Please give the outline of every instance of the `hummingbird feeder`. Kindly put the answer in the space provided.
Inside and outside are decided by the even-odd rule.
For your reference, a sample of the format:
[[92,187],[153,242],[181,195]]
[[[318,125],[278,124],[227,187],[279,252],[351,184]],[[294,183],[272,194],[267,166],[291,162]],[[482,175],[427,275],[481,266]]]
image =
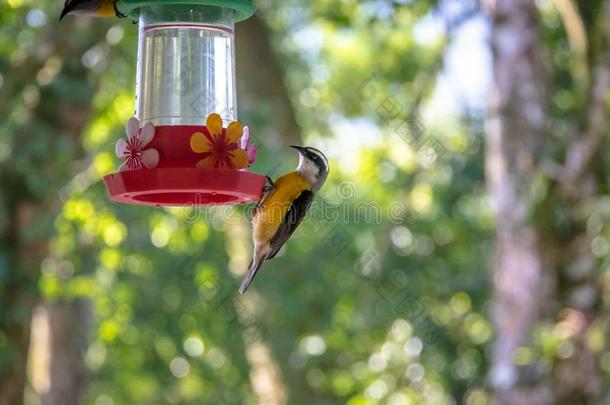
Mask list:
[[117,10],[139,24],[135,116],[126,123],[127,138],[119,140],[116,146],[117,156],[125,160],[118,171],[103,177],[112,200],[125,203],[156,206],[237,204],[257,201],[265,182],[265,177],[247,170],[256,158],[256,147],[250,144],[249,129],[237,122],[234,31],[234,24],[251,16],[255,10],[251,0],[118,0]]

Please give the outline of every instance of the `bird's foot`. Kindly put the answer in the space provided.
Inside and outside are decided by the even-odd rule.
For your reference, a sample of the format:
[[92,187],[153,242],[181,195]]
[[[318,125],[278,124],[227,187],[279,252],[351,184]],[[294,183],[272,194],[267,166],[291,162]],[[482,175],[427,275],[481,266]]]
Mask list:
[[121,18],[126,18],[127,16],[123,14],[118,10],[117,5],[118,1],[115,1],[113,5],[113,6],[115,13],[116,17]]
[[275,185],[273,181],[269,176],[265,176],[266,178],[266,183],[263,189],[264,192],[267,192],[273,190],[275,187]]
[[273,181],[270,177],[271,176],[266,175],[265,177],[266,179],[266,183],[272,186],[274,186],[274,182]]

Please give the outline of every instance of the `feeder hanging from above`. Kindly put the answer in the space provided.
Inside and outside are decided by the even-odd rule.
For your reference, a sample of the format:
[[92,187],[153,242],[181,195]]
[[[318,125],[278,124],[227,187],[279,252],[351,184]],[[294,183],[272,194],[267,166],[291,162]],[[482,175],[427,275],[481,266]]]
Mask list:
[[252,202],[259,199],[266,177],[247,171],[257,156],[255,146],[251,144],[249,130],[237,121],[237,110],[234,49],[234,23],[249,17],[255,11],[251,0],[121,0],[116,4],[120,12],[139,22],[139,38],[137,68],[135,117],[128,121],[126,128],[127,138],[117,141],[116,154],[125,160],[117,172],[104,177],[110,197],[117,202],[161,206],[194,204],[201,205],[234,204]]

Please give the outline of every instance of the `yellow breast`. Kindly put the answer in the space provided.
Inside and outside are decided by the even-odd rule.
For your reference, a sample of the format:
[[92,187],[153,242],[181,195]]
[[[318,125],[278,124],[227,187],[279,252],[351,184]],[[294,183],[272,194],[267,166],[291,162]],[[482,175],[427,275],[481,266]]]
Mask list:
[[258,213],[253,219],[254,239],[259,242],[266,242],[270,240],[277,231],[290,207],[292,203],[303,191],[311,189],[311,185],[303,176],[296,172],[292,172],[279,178],[274,182],[275,190],[262,201],[261,208]]

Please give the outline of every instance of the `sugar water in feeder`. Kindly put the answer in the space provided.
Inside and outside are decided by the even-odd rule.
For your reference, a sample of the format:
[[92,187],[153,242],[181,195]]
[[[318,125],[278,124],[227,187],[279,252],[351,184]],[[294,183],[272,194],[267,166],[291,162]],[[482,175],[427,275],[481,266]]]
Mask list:
[[135,117],[126,124],[127,137],[117,142],[116,155],[125,160],[119,171],[104,177],[110,197],[119,202],[160,206],[236,204],[257,201],[265,182],[265,177],[248,171],[248,167],[255,159],[254,147],[249,144],[249,131],[237,121],[234,39],[234,23],[250,16],[255,11],[251,1],[155,0],[122,0],[117,5],[120,12],[139,22],[139,41],[138,50]]
[[139,40],[137,82],[136,87],[136,115],[140,120],[151,122],[156,125],[202,125],[207,113],[219,113],[225,122],[230,122],[237,118],[235,74],[233,19],[233,10],[222,8],[196,7],[179,5],[147,7],[140,12],[139,25]]

